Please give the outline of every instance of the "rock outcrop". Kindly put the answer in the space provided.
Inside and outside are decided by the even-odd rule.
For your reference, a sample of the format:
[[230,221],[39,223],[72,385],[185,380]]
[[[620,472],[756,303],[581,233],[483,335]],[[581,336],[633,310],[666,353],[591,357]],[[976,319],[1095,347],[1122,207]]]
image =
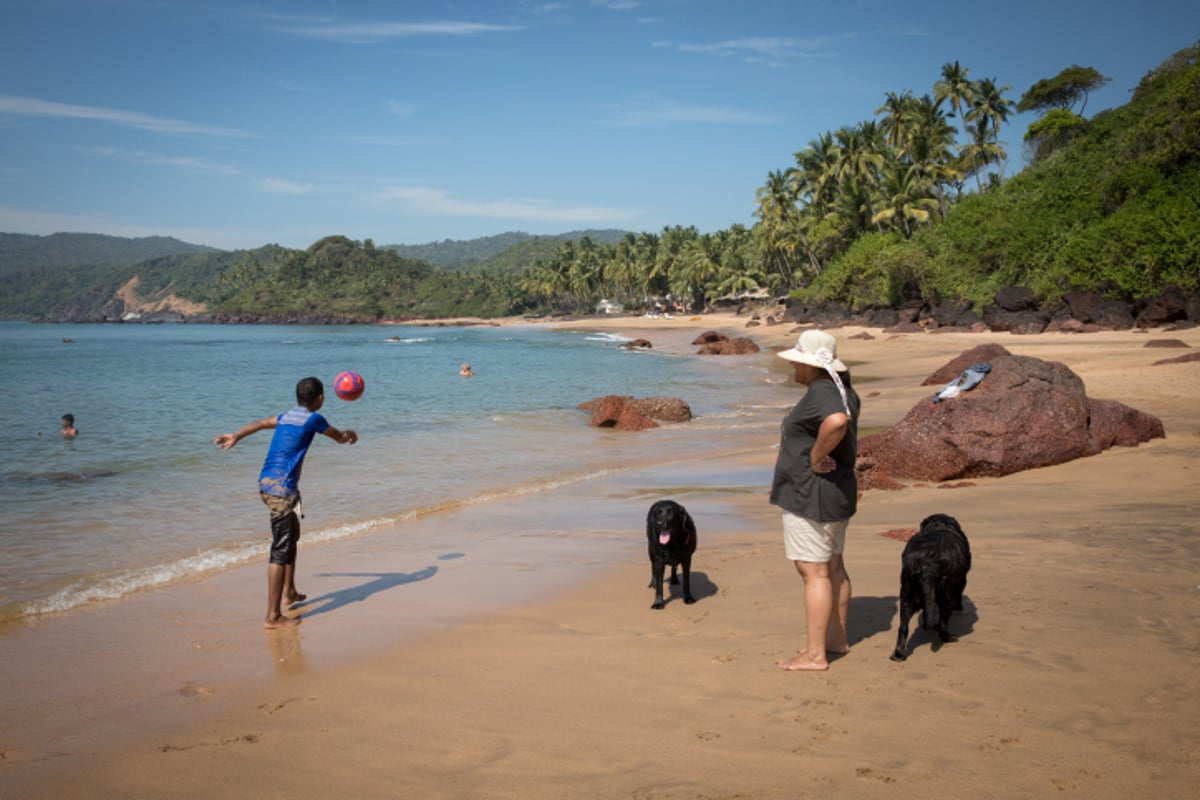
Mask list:
[[663,397],[637,398],[627,396],[609,395],[579,404],[578,409],[593,412],[588,424],[598,427],[611,427],[620,430],[645,430],[659,427],[657,420],[665,422],[689,422],[693,416],[687,403],[680,399]]
[[922,381],[924,386],[949,383],[974,363],[988,362],[992,371],[973,389],[935,404],[931,397],[918,402],[901,421],[881,433],[860,439],[858,467],[860,489],[900,487],[902,481],[944,481],[1003,475],[1057,464],[1098,453],[1113,446],[1133,446],[1165,435],[1161,420],[1115,401],[1089,399],[1081,379],[1062,363],[1012,355],[1000,345],[984,345],[965,352]]

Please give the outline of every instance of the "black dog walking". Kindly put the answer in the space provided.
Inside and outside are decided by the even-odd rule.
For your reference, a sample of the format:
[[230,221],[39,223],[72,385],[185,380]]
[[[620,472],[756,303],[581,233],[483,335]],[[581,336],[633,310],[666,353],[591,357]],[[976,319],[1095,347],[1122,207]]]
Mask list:
[[922,611],[921,627],[935,629],[943,643],[957,639],[948,631],[948,621],[954,610],[962,610],[962,599],[971,562],[971,554],[967,538],[956,518],[943,514],[933,514],[924,519],[917,534],[908,541],[903,551],[899,609],[899,629],[897,645],[890,659],[897,661],[905,661],[910,617],[917,612]]
[[684,603],[691,604],[695,602],[690,586],[690,565],[697,543],[695,524],[685,508],[675,501],[662,500],[654,503],[650,508],[647,515],[646,531],[649,557],[651,564],[651,587],[655,589],[654,609],[664,609],[663,587],[665,567],[671,565],[671,584],[678,584],[677,569],[682,568],[683,582],[682,586]]

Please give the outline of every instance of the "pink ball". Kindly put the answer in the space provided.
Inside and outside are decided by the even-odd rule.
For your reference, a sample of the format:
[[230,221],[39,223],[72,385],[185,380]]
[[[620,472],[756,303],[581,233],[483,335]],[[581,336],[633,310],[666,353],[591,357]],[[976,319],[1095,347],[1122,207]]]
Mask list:
[[355,401],[364,393],[365,383],[361,375],[352,371],[343,371],[337,375],[334,381],[334,391],[339,398],[348,401]]

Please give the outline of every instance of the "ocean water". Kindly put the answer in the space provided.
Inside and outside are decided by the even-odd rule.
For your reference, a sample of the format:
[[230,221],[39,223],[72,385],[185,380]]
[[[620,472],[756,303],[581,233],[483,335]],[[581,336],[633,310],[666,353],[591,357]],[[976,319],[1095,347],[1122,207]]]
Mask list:
[[[356,429],[361,441],[350,447],[317,436],[305,464],[303,546],[354,536],[463,506],[545,491],[636,467],[702,459],[777,427],[781,408],[792,402],[762,357],[708,358],[620,348],[620,337],[541,326],[467,327],[345,326],[79,325],[0,323],[0,371],[6,391],[0,411],[0,621],[59,613],[264,558],[269,525],[255,485],[271,432],[262,431],[224,452],[211,443],[215,436],[292,407],[297,380],[314,374],[327,384],[324,414],[336,427]],[[681,397],[692,407],[693,421],[636,434],[591,428],[577,404],[607,394]],[[363,374],[367,390],[357,402],[342,401],[332,393],[332,378],[344,368]],[[75,414],[79,437],[65,440],[58,433],[61,414]],[[475,378],[457,375],[462,362],[472,363]]]

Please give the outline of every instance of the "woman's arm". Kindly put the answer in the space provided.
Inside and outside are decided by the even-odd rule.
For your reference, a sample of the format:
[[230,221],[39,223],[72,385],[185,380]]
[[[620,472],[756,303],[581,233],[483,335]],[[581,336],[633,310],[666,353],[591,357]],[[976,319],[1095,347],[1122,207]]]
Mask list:
[[829,415],[822,420],[816,440],[810,452],[810,456],[813,472],[819,474],[824,474],[835,471],[837,465],[830,455],[844,437],[848,427],[849,418],[841,412]]

